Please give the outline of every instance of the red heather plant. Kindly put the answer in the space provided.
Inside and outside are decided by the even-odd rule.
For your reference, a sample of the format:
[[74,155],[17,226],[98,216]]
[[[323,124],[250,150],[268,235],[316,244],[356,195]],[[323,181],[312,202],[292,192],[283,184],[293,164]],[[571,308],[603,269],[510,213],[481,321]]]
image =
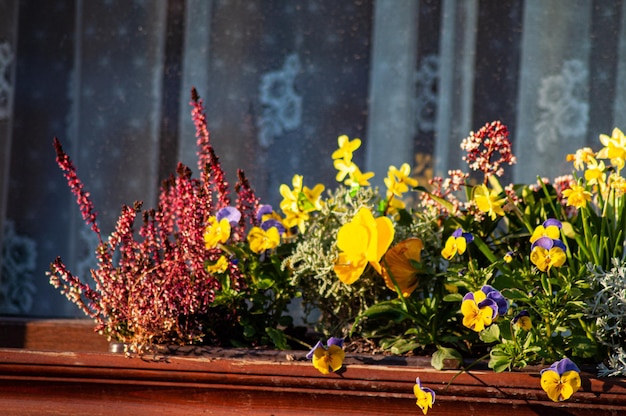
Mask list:
[[[230,190],[223,171],[211,144],[202,102],[194,89],[192,93],[192,113],[197,135],[199,179],[193,179],[189,168],[179,162],[176,173],[161,185],[158,208],[142,211],[143,224],[136,233],[135,226],[136,215],[141,213],[141,203],[123,207],[114,230],[107,240],[102,238],[91,199],[77,175],[75,167],[58,140],[54,139],[57,161],[80,208],[84,220],[98,237],[99,243],[96,250],[97,268],[91,270],[94,286],[73,275],[59,257],[51,264],[50,283],[97,323],[95,330],[114,340],[127,343],[129,352],[144,353],[156,344],[189,344],[199,342],[210,329],[204,326],[211,323],[211,306],[223,284],[227,284],[230,290],[240,291],[245,289],[245,281],[236,261],[229,261],[225,283],[223,275],[219,278],[207,272],[206,265],[228,254],[220,247],[207,249],[203,236],[208,218],[230,204]],[[236,185],[237,207],[243,216],[231,234],[231,242],[242,242],[245,225],[255,223],[255,214],[259,203],[243,172],[238,171],[239,180]],[[219,315],[219,325],[223,326],[226,319],[236,320],[237,311],[233,308]]]

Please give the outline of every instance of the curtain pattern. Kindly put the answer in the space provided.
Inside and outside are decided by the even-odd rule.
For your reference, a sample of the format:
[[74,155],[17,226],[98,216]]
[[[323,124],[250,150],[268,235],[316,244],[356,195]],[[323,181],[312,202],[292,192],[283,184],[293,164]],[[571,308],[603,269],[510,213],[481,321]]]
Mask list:
[[0,0],[0,314],[43,316],[77,316],[74,308],[49,285],[44,271],[57,255],[61,255],[72,271],[84,278],[93,262],[94,237],[84,224],[55,161],[51,138],[58,136],[93,198],[103,232],[110,232],[122,204],[143,200],[146,207],[154,206],[159,184],[182,161],[196,171],[194,133],[189,104],[191,87],[196,87],[205,102],[212,142],[232,184],[237,167],[244,170],[263,201],[277,205],[280,200],[278,186],[300,173],[309,188],[318,183],[333,187],[334,175],[330,155],[340,134],[363,138],[364,144],[355,157],[360,167],[374,171],[380,184],[389,164],[410,163],[419,182],[464,167],[458,143],[470,132],[497,118],[509,127],[519,161],[508,180],[531,182],[537,175],[553,177],[570,171],[563,159],[565,152],[596,143],[598,135],[626,122],[626,3],[622,0],[505,0],[497,2],[481,0],[364,0],[295,2],[275,0],[61,0],[53,2],[30,0]]

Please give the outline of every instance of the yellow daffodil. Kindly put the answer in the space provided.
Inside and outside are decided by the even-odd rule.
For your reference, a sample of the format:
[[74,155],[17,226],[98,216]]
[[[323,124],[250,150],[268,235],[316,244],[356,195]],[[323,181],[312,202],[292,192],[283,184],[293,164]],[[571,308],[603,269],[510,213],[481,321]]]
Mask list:
[[338,159],[343,159],[347,161],[353,160],[352,159],[353,152],[359,148],[361,144],[361,141],[358,137],[350,141],[348,135],[342,135],[338,137],[338,142],[339,148],[333,152],[332,157],[333,160]]
[[391,275],[400,289],[402,296],[407,297],[417,288],[419,280],[418,275],[419,270],[414,266],[421,261],[421,252],[423,248],[423,243],[421,239],[417,238],[409,238],[399,243],[387,251],[384,258],[382,273],[386,286],[394,292],[396,289],[391,278]]
[[473,199],[480,211],[488,214],[493,221],[499,216],[505,216],[502,206],[506,199],[504,198],[499,199],[498,197],[499,193],[494,190],[490,190],[485,184],[474,187]]
[[368,264],[372,265],[377,272],[381,273],[380,259],[386,251],[393,240],[395,231],[391,220],[386,217],[374,218],[370,210],[366,208],[361,208],[350,222],[343,225],[339,230],[337,236],[337,244],[340,254],[334,266],[334,270],[340,280],[347,284],[351,284],[359,278]]
[[215,216],[210,216],[207,222],[207,226],[203,235],[205,243],[206,249],[211,249],[217,247],[218,244],[226,242],[230,236],[231,231],[231,227],[229,222],[227,218],[223,218],[219,222]]
[[414,394],[417,400],[416,401],[417,406],[421,409],[424,415],[426,415],[429,409],[434,405],[436,393],[432,389],[421,386],[420,380],[418,377],[414,386]]
[[223,273],[228,269],[228,261],[226,257],[222,255],[219,258],[214,264],[210,264],[206,266],[207,271],[212,274],[216,274]]
[[574,184],[571,187],[571,188],[563,190],[563,196],[567,198],[567,206],[573,206],[576,208],[580,208],[585,206],[587,202],[591,201],[592,196],[590,192],[586,191],[584,187],[580,185]]
[[453,233],[446,241],[445,245],[441,252],[442,257],[443,257],[447,260],[449,260],[457,254],[462,254],[466,251],[467,243],[472,242],[474,237],[469,233],[464,233],[462,229],[459,228],[453,232]]
[[588,147],[583,147],[585,148],[578,149],[575,154],[568,154],[565,160],[573,162],[573,165],[576,170],[583,170],[585,165],[588,163],[591,158],[595,157],[595,154],[592,149]]
[[588,163],[587,168],[584,173],[585,181],[590,185],[603,185],[606,180],[606,168],[604,162],[600,161],[599,163],[595,158],[590,158]]
[[279,230],[275,227],[270,227],[267,231],[259,227],[253,227],[248,234],[247,239],[248,242],[252,251],[258,254],[268,250],[276,248],[280,243],[280,237]]
[[564,358],[548,368],[541,371],[541,385],[543,390],[547,393],[549,398],[555,402],[563,401],[568,399],[576,392],[580,389],[581,385],[580,371],[576,364],[567,358]]
[[626,194],[626,179],[616,173],[614,173],[609,176],[609,184],[610,188],[614,190],[617,197],[621,197],[622,195]]
[[611,136],[603,134],[600,135],[600,141],[605,147],[600,150],[597,154],[597,157],[603,159],[610,159],[612,165],[617,168],[618,173],[623,168],[626,158],[626,138],[621,130],[615,127]]

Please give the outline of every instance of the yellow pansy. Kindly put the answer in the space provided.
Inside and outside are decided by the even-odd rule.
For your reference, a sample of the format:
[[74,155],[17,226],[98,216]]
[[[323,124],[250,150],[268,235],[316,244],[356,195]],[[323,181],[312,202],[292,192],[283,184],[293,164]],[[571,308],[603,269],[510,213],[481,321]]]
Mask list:
[[407,297],[417,288],[419,280],[418,275],[419,270],[413,264],[421,262],[421,252],[423,248],[423,243],[421,239],[413,237],[402,241],[387,251],[384,258],[382,273],[386,286],[394,292],[396,289],[391,278],[392,276],[400,289],[402,296]]
[[424,415],[426,415],[428,411],[433,405],[435,401],[436,393],[431,389],[426,387],[422,387],[418,377],[414,386],[414,394],[417,400],[416,401],[417,406],[421,409]]
[[280,237],[279,230],[275,227],[270,227],[267,231],[259,227],[253,227],[248,234],[247,239],[248,242],[252,251],[258,254],[268,250],[276,248],[280,243]]
[[222,255],[219,258],[214,264],[210,264],[206,266],[206,268],[208,272],[213,274],[224,273],[228,268],[228,261],[226,257]]
[[548,395],[549,398],[555,402],[559,402],[569,399],[574,393],[580,389],[581,385],[580,371],[576,364],[567,358],[564,358],[548,368],[541,371],[541,385],[543,389]]
[[339,230],[337,236],[337,244],[340,254],[334,265],[334,270],[340,280],[349,285],[358,279],[368,264],[372,265],[377,272],[381,274],[381,266],[379,262],[393,240],[395,232],[391,220],[386,217],[374,218],[370,210],[366,208],[361,208],[350,222],[343,225]]
[[210,216],[207,222],[207,226],[203,235],[205,243],[205,247],[208,249],[216,248],[218,244],[226,242],[230,236],[231,231],[231,227],[229,222],[227,218],[223,218],[219,222],[215,216]]

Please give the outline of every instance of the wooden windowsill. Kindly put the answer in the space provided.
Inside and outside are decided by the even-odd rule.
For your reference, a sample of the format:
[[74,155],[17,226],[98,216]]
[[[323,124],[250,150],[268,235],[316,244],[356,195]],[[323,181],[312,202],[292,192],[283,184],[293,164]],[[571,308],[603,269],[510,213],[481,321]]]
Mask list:
[[[69,414],[76,415],[188,415],[201,414],[230,415],[284,415],[307,414],[362,415],[395,415],[420,414],[412,392],[416,377],[420,377],[422,384],[437,391],[437,400],[431,412],[435,415],[507,414],[511,416],[532,414],[571,415],[626,415],[626,382],[622,379],[599,379],[590,373],[583,374],[583,386],[569,401],[561,403],[552,403],[540,387],[538,372],[495,373],[490,370],[476,370],[458,375],[456,370],[437,371],[428,366],[428,360],[412,357],[398,359],[376,358],[369,356],[347,356],[343,371],[323,376],[305,359],[303,351],[275,351],[203,349],[181,349],[178,354],[158,357],[127,358],[122,354],[109,353],[107,340],[93,332],[93,324],[88,321],[55,321],[20,322],[6,320],[0,324],[0,336],[4,343],[0,351],[0,415],[17,415]],[[11,328],[17,329],[18,334],[10,334]]]

